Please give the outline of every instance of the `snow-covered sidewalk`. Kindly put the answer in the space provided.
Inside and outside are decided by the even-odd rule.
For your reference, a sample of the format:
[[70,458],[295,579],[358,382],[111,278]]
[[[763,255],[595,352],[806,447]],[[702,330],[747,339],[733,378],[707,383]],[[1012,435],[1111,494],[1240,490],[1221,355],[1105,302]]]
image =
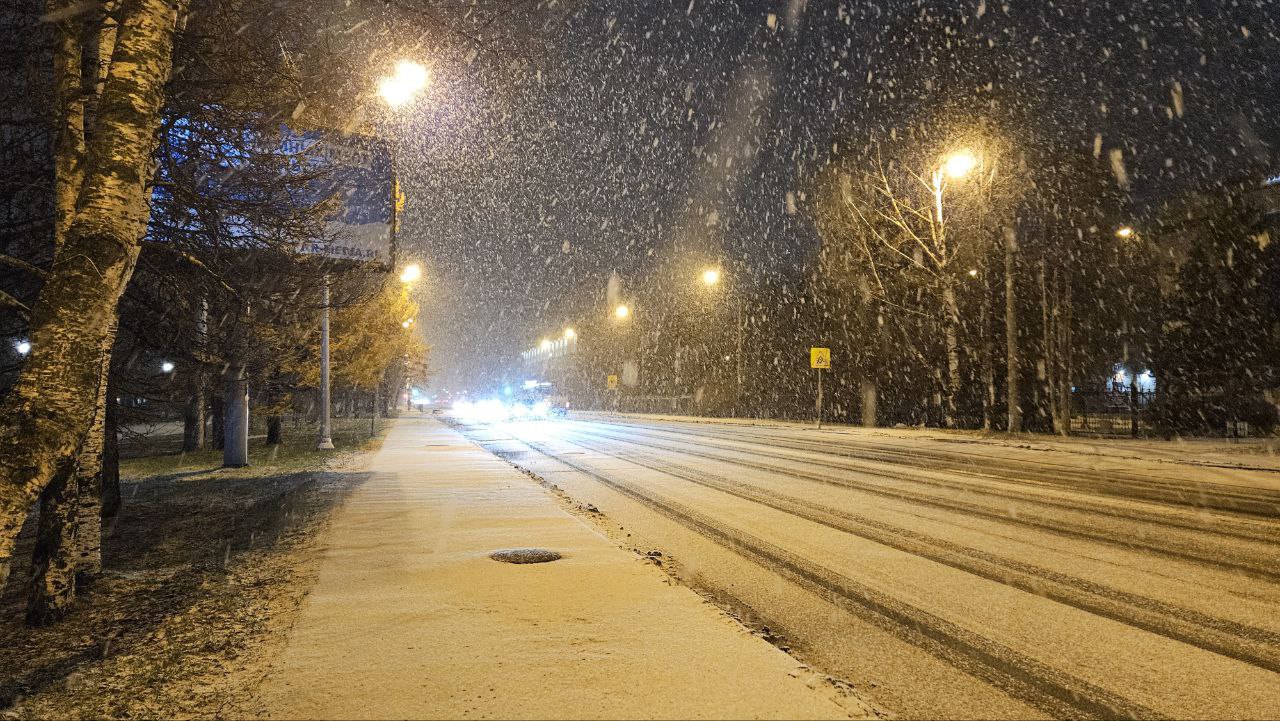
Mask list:
[[[272,718],[846,718],[859,708],[790,657],[749,632],[686,588],[673,585],[660,570],[618,547],[566,510],[548,490],[435,420],[411,418],[397,421],[371,466],[372,478],[353,493],[330,529],[318,581],[304,605],[285,648],[260,690],[261,704]],[[553,549],[565,557],[553,563],[513,565],[489,559],[494,550],[532,546]]]

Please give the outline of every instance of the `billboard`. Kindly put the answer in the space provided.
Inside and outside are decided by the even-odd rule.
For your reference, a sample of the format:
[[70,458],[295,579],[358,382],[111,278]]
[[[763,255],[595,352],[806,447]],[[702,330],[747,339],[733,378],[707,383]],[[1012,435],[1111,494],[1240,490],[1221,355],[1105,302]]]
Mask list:
[[317,172],[317,178],[307,183],[305,203],[327,202],[332,209],[325,219],[325,237],[302,243],[299,252],[391,267],[394,263],[396,214],[398,189],[394,177],[391,151],[385,141],[373,137],[329,131],[299,131],[283,128],[282,150],[294,162]]

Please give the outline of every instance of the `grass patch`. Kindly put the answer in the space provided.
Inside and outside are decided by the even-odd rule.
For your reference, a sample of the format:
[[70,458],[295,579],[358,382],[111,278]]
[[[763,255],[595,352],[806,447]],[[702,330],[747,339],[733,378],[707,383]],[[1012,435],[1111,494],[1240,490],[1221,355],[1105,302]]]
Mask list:
[[282,430],[282,444],[266,445],[264,436],[250,438],[249,447],[250,467],[236,469],[222,469],[222,451],[213,449],[190,452],[172,452],[173,441],[165,435],[147,439],[134,446],[135,456],[120,461],[121,478],[132,480],[179,474],[194,476],[216,471],[221,477],[242,478],[323,468],[328,461],[338,455],[374,450],[380,443],[380,437],[391,421],[382,418],[378,422],[378,435],[370,436],[370,419],[333,419],[332,438],[336,448],[333,452],[316,450],[318,427],[314,425],[294,425],[286,422]]

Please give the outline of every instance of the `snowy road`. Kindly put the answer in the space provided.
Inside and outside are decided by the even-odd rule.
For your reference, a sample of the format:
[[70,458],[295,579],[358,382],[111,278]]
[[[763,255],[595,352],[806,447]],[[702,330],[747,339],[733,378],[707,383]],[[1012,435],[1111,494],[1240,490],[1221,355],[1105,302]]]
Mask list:
[[1265,470],[1244,471],[1070,453],[1045,453],[1005,446],[899,434],[623,419],[462,426],[472,440],[561,488],[577,501],[598,507],[633,547],[660,549],[680,577],[746,616],[819,670],[851,682],[860,695],[898,717],[1024,718],[1029,717],[1280,718],[1280,474]]

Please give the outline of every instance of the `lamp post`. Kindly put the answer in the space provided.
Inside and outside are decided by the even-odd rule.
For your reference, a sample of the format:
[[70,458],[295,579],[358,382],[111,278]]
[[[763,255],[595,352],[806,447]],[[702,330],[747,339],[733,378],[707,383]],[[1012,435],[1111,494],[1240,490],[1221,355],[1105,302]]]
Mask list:
[[331,401],[330,366],[330,294],[329,277],[327,273],[323,276],[320,354],[320,428],[317,450],[333,450],[334,446],[331,436],[331,418],[330,405]]
[[[323,275],[320,356],[320,428],[317,450],[333,450],[331,422],[330,334],[330,288],[328,273]],[[421,90],[425,89],[430,79],[430,72],[421,64],[407,60],[397,63],[395,74],[383,77],[378,84],[378,94],[387,106],[393,109],[403,107],[415,99]],[[421,276],[421,267],[416,264],[410,264],[403,269],[400,279],[406,284],[415,281]],[[377,417],[378,390],[375,386],[371,428]]]

